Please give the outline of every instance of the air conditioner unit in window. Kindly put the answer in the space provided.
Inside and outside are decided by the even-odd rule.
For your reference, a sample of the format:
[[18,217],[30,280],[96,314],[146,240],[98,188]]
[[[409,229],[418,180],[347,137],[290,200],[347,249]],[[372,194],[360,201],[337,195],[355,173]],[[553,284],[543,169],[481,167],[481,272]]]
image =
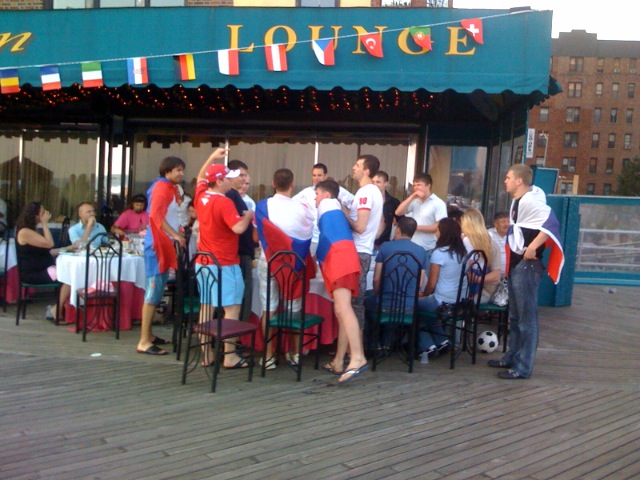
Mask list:
[[575,173],[576,170],[575,166],[569,166],[568,171],[570,173]]
[[613,73],[619,74],[621,71],[619,68],[617,68],[613,70]]
[[629,73],[634,74],[638,71],[634,68],[631,69],[629,69]]

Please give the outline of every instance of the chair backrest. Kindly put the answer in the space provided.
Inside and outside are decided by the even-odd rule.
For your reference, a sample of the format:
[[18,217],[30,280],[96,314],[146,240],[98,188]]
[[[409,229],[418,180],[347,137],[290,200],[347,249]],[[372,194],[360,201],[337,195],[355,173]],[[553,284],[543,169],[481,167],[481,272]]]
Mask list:
[[65,217],[62,223],[61,230],[60,230],[58,246],[63,247],[67,246],[71,244],[69,236],[70,221],[69,217]]
[[[267,316],[272,312],[279,312],[279,324],[284,327],[298,325],[304,329],[306,295],[305,286],[307,285],[305,260],[294,251],[282,250],[274,253],[268,261],[267,280]],[[277,306],[271,303],[276,297],[272,291],[277,287]]]
[[420,285],[422,265],[414,255],[407,251],[399,251],[394,253],[383,262],[382,267],[380,287],[378,293],[378,318],[384,315],[385,323],[398,324],[408,324],[417,314],[416,306]]
[[[220,319],[224,317],[224,309],[222,306],[222,268],[215,255],[209,252],[197,252],[190,264],[188,279],[188,296],[187,301],[192,302],[199,301],[201,314],[205,320]],[[194,312],[198,311],[193,305],[189,305],[189,312]]]
[[96,298],[101,296],[108,297],[112,297],[114,292],[118,297],[120,289],[122,258],[122,244],[117,235],[110,233],[101,233],[96,235],[90,240],[85,248],[86,261],[85,276],[85,288],[88,290],[95,289],[91,297]]
[[0,265],[1,273],[6,274],[8,267],[8,263],[10,252],[10,240],[12,236],[12,233],[10,229],[6,229],[3,233],[1,246],[4,250],[4,261],[2,265]]
[[479,307],[481,299],[487,267],[487,258],[485,253],[480,250],[472,250],[464,258],[459,281],[457,299],[456,304],[468,314],[471,314]]

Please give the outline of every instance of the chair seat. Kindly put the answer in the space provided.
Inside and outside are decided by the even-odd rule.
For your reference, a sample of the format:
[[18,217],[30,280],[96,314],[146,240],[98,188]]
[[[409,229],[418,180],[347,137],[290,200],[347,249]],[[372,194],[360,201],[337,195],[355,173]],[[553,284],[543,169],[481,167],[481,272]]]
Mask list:
[[[301,312],[296,312],[291,315],[286,316],[280,313],[273,315],[269,320],[269,328],[285,328],[295,330],[300,330],[302,326],[301,316]],[[305,329],[321,324],[325,320],[322,316],[306,313],[305,316]]]
[[389,314],[385,314],[383,313],[380,317],[380,324],[393,324],[397,325],[398,324],[409,325],[413,324],[413,318],[414,320],[413,314],[406,314],[399,318],[393,316]]
[[[225,319],[221,319],[221,338],[229,338],[254,333],[259,327],[250,323],[237,320]],[[193,329],[193,333],[216,337],[218,329],[218,320],[210,320],[205,322],[194,325]]]
[[478,308],[481,311],[503,312],[507,311],[508,310],[508,306],[499,306],[492,303],[481,303]]
[[57,282],[45,283],[39,283],[37,284],[33,283],[21,282],[20,285],[24,288],[57,288],[61,285]]
[[197,297],[186,297],[181,300],[183,304],[182,310],[185,316],[192,313],[196,314],[200,312],[200,306],[201,308],[200,300],[199,296]]

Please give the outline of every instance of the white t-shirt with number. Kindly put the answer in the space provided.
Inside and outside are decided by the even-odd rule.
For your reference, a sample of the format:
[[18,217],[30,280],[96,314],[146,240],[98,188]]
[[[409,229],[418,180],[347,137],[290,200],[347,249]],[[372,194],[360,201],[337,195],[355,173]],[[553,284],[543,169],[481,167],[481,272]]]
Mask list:
[[364,232],[360,233],[353,231],[354,242],[358,253],[363,253],[372,254],[376,237],[381,220],[383,211],[383,197],[378,187],[373,184],[367,184],[358,190],[349,209],[349,215],[353,222],[357,220],[358,210],[366,209],[370,211],[369,219]]

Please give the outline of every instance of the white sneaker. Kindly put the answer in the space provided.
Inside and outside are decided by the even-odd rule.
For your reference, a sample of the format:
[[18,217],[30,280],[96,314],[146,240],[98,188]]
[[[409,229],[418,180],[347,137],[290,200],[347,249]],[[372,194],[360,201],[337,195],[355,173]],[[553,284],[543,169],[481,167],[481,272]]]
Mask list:
[[[273,355],[266,360],[266,370],[272,370],[277,368],[276,359]],[[263,363],[263,359],[261,357],[259,364],[262,368]]]

